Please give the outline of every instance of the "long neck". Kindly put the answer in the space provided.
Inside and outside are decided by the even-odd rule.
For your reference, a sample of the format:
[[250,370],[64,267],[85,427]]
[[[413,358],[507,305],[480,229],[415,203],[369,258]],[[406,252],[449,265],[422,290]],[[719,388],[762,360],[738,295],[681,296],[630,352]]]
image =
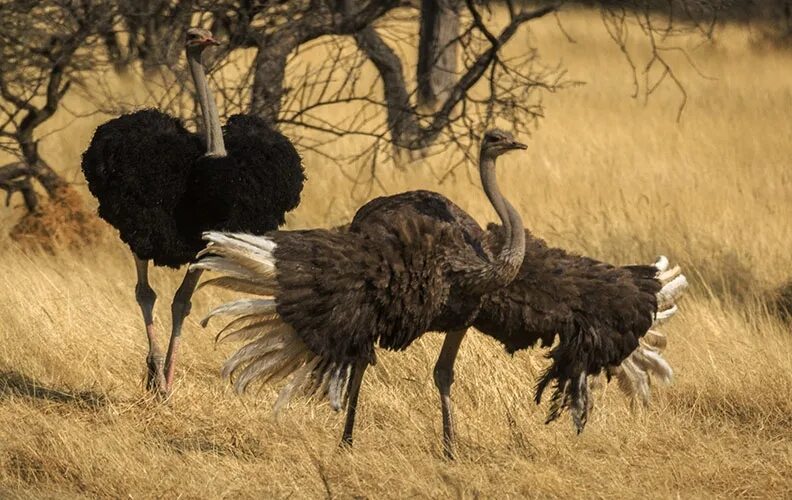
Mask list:
[[505,242],[493,264],[492,274],[493,286],[506,286],[515,278],[524,258],[525,250],[525,233],[521,217],[509,202],[503,197],[498,186],[495,171],[495,159],[488,156],[482,155],[480,159],[480,170],[482,185],[487,196],[502,222],[505,232]]
[[202,63],[201,56],[202,50],[199,48],[192,47],[187,49],[187,57],[189,66],[198,95],[200,108],[202,113],[204,133],[205,133],[207,149],[206,156],[222,157],[227,155],[224,144],[218,110],[214,99],[210,94],[204,67]]

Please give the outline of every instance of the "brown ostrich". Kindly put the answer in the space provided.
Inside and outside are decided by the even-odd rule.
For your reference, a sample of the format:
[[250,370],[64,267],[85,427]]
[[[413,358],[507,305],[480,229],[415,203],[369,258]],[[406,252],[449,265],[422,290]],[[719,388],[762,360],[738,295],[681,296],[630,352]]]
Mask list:
[[209,232],[204,237],[209,243],[191,269],[218,271],[224,275],[208,282],[262,297],[234,301],[214,309],[206,319],[224,313],[235,317],[220,334],[250,342],[228,360],[223,374],[236,377],[235,386],[241,392],[253,381],[275,381],[291,376],[276,402],[276,410],[299,389],[328,396],[332,407],[339,410],[347,399],[347,414],[342,443],[351,444],[359,390],[365,369],[375,362],[374,345],[393,350],[403,350],[427,331],[455,331],[470,326],[483,296],[509,284],[519,271],[525,250],[525,233],[519,215],[501,194],[495,176],[496,157],[513,150],[527,148],[506,132],[494,130],[485,134],[481,144],[479,168],[484,191],[503,223],[503,244],[494,256],[484,251],[477,235],[483,230],[451,201],[438,194],[420,191],[396,195],[417,201],[383,211],[366,204],[357,215],[365,214],[365,223],[354,223],[348,228],[295,231],[273,231],[264,236]]
[[[455,360],[469,325],[501,342],[510,354],[539,344],[547,348],[558,338],[559,342],[549,355],[553,362],[537,384],[536,399],[538,404],[546,388],[553,384],[554,390],[548,423],[558,417],[563,410],[569,409],[578,433],[584,428],[592,402],[589,395],[588,378],[605,370],[607,377],[615,376],[623,393],[647,403],[649,396],[649,376],[653,375],[669,382],[673,371],[660,354],[666,343],[665,335],[650,328],[672,317],[677,311],[675,302],[688,284],[678,265],[668,270],[669,260],[663,256],[653,265],[618,267],[551,247],[525,229],[525,255],[517,276],[509,285],[487,293],[458,310],[457,324],[462,328],[448,330],[434,372],[434,380],[440,394],[446,456],[453,456],[454,431],[451,396]],[[426,207],[438,203],[436,194],[425,190],[374,199],[359,210],[348,230],[354,231],[371,223],[372,217],[384,217],[403,211],[405,206]],[[488,257],[500,253],[508,233],[506,228],[492,224],[484,231],[465,213],[456,208],[447,214]]]
[[583,428],[590,405],[587,378],[603,370],[620,378],[620,386],[629,394],[646,397],[650,372],[666,380],[672,371],[659,354],[665,337],[649,329],[655,321],[669,318],[676,310],[672,303],[686,283],[677,268],[667,271],[667,258],[654,265],[619,268],[549,247],[522,228],[515,210],[501,195],[493,181],[494,145],[514,140],[507,134],[493,130],[482,141],[480,171],[486,193],[505,224],[482,230],[471,217],[441,195],[427,191],[414,191],[373,200],[359,209],[351,224],[331,230],[271,233],[264,238],[238,234],[207,233],[209,244],[195,267],[221,272],[223,276],[207,282],[264,297],[236,301],[216,308],[207,318],[224,313],[235,317],[219,334],[251,341],[229,360],[223,374],[237,374],[235,385],[242,392],[253,380],[274,381],[295,374],[279,395],[276,410],[299,389],[328,395],[334,409],[340,409],[348,387],[349,401],[343,442],[351,443],[358,391],[365,368],[374,361],[373,345],[400,350],[428,330],[448,332],[435,369],[435,381],[440,392],[446,455],[453,456],[453,433],[450,390],[453,379],[453,365],[466,330],[472,325],[502,342],[510,352],[537,344],[550,345],[557,333],[561,343],[550,353],[554,361],[538,385],[537,402],[547,383],[557,383],[550,421],[568,406],[579,431]]

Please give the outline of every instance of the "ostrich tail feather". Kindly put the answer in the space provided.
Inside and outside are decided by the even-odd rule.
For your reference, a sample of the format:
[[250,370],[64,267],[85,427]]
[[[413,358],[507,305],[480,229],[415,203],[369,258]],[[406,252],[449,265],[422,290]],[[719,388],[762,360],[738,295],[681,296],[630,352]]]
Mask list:
[[216,272],[222,275],[204,282],[201,286],[216,286],[257,296],[228,302],[212,309],[201,322],[204,327],[215,316],[227,316],[231,319],[217,334],[217,341],[235,340],[248,342],[228,359],[222,369],[222,376],[230,380],[236,392],[243,393],[254,383],[277,382],[288,379],[275,402],[274,411],[278,412],[297,394],[328,396],[334,409],[340,410],[348,391],[350,364],[328,362],[310,350],[290,325],[278,315],[276,297],[279,291],[276,275],[275,242],[265,236],[209,232],[203,236],[208,243],[191,268]]
[[639,341],[639,345],[621,365],[609,370],[609,375],[616,377],[619,387],[628,397],[637,399],[645,405],[649,404],[651,393],[651,378],[656,378],[667,384],[673,380],[673,370],[671,366],[662,354],[667,346],[667,336],[653,327],[667,323],[678,311],[677,301],[688,287],[688,282],[679,265],[670,266],[667,257],[661,256],[655,264],[658,271],[656,277],[660,281],[662,288],[657,294],[658,311],[653,318],[653,326]]

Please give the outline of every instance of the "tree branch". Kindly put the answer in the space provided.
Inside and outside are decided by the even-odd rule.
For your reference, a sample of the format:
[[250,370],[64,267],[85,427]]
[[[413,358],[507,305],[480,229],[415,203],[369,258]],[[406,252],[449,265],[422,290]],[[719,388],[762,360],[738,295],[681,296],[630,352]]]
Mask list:
[[453,109],[466,99],[468,91],[477,83],[496,58],[499,48],[511,39],[522,24],[544,16],[556,10],[556,5],[543,6],[534,10],[521,12],[513,17],[508,25],[496,36],[487,29],[471,0],[465,0],[473,17],[474,23],[487,39],[490,47],[478,56],[459,80],[450,90],[446,99],[437,112],[431,115],[429,126],[422,127],[419,122],[419,117],[411,102],[400,60],[393,50],[385,43],[373,27],[367,27],[355,35],[358,46],[367,56],[376,67],[383,83],[388,115],[388,123],[393,141],[397,146],[411,150],[421,150],[431,145],[452,120]]

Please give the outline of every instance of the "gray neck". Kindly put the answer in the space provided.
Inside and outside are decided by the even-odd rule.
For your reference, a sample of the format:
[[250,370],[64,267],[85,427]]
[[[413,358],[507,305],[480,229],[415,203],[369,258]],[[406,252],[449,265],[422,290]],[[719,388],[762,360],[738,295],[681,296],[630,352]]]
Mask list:
[[188,63],[194,82],[199,99],[199,105],[201,109],[207,149],[206,156],[223,157],[227,155],[224,144],[218,110],[214,98],[210,95],[209,88],[202,60],[202,55],[203,49],[200,47],[187,47],[187,57]]
[[482,185],[487,196],[502,222],[505,233],[505,242],[493,264],[493,279],[498,286],[506,286],[515,278],[524,258],[525,250],[525,233],[521,217],[511,204],[504,198],[498,187],[495,171],[495,159],[488,156],[482,155],[480,159],[480,170]]

